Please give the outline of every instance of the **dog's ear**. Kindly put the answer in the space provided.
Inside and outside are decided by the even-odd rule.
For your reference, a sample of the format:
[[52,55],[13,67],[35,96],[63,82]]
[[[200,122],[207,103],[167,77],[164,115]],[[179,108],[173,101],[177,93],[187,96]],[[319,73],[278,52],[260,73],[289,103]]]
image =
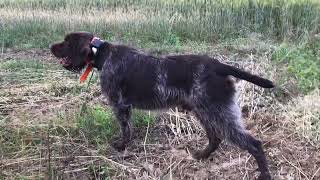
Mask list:
[[92,51],[91,52],[90,44],[87,46],[83,47],[80,51],[80,55],[87,58],[91,55]]
[[73,53],[72,60],[73,67],[74,66],[78,67],[80,66],[84,67],[86,63],[87,59],[89,59],[91,55],[91,52],[90,45],[86,46],[84,46],[77,52],[79,53]]

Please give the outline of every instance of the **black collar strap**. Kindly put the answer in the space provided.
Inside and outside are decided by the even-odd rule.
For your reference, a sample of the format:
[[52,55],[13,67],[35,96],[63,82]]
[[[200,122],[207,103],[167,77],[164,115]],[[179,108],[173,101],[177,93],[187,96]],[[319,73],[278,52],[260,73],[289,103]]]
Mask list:
[[90,47],[94,55],[96,55],[99,48],[105,41],[104,41],[97,37],[93,37],[93,39],[91,41]]
[[[94,55],[95,57],[97,53],[99,48],[104,42],[104,41],[97,37],[93,37],[92,41],[91,39],[90,47],[92,51],[93,55],[93,57],[92,58],[88,57],[86,61],[87,67],[85,71],[81,77],[80,80],[81,83],[85,81],[87,78],[90,72],[92,71],[93,67],[95,67],[99,69],[95,63],[94,60]],[[91,78],[93,74],[94,73],[92,73]]]

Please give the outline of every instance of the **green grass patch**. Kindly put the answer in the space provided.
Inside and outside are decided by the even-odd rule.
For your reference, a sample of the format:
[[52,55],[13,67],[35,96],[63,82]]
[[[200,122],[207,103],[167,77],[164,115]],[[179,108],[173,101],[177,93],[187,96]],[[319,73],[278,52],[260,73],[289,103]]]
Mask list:
[[134,126],[139,128],[142,127],[146,127],[146,126],[154,124],[156,119],[156,114],[153,112],[147,112],[139,110],[135,110],[133,111],[133,115],[132,119],[133,117]]
[[31,60],[28,59],[24,60],[15,60],[5,61],[0,63],[0,69],[10,71],[22,71],[26,69],[31,69],[35,71],[48,70],[53,70],[60,69],[60,67],[59,66],[54,64],[46,63],[43,61],[35,60]]
[[86,88],[78,83],[69,85],[61,84],[63,83],[53,82],[50,87],[49,92],[49,93],[55,97],[59,97],[63,96],[67,94],[70,94],[75,96],[80,94],[82,91],[86,90]]
[[[87,104],[83,104],[78,114],[76,114],[77,127],[83,132],[92,143],[97,144],[103,144],[107,141],[113,136],[120,133],[118,125],[114,115],[110,107],[103,107],[99,105],[92,107],[88,106]],[[142,111],[138,110],[134,110],[132,115],[132,119],[135,127],[145,127],[151,124],[152,125],[155,121],[156,117],[154,113],[149,113]]]
[[320,85],[320,40],[310,41],[302,45],[298,46],[291,46],[288,44],[283,44],[273,53],[272,58],[275,62],[284,63],[287,65],[287,70],[290,76],[295,78],[298,82],[298,86],[302,91],[306,93],[315,89],[319,87]]
[[36,60],[12,60],[8,61],[0,62],[0,72],[1,70],[0,84],[4,84],[8,83],[15,84],[26,84],[43,82],[48,79],[52,78],[52,76],[56,73],[54,72],[62,68],[55,64],[45,63],[47,62]]
[[1,123],[0,126],[0,152],[1,154],[5,154],[9,157],[10,155],[15,153],[19,151],[22,153],[29,150],[34,149],[36,145],[40,144],[43,140],[34,134],[35,132],[39,132],[39,129],[30,127],[31,128],[10,128]]
[[88,166],[89,172],[90,172],[92,177],[95,177],[95,179],[99,179],[108,180],[112,179],[109,177],[112,175],[113,171],[114,171],[112,167],[107,164],[100,164],[98,165],[90,165]]
[[116,122],[114,119],[114,116],[111,110],[112,109],[105,108],[101,106],[97,106],[93,107],[87,106],[87,104],[83,104],[80,110],[79,114],[76,114],[77,124],[78,128],[82,131],[84,132],[84,133],[90,141],[98,144],[105,143],[118,129]]

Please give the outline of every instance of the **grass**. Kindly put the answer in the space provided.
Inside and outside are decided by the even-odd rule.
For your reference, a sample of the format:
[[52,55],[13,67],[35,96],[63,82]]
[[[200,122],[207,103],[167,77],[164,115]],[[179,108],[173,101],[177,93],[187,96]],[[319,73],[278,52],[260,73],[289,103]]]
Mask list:
[[0,84],[5,86],[6,85],[11,83],[16,84],[36,84],[51,81],[55,81],[59,79],[56,79],[57,75],[61,73],[63,74],[62,79],[68,77],[70,77],[75,76],[70,73],[65,73],[59,65],[38,60],[34,59],[28,59],[16,60],[12,59],[14,60],[10,60],[2,61],[0,63],[0,73],[6,74],[0,77]]
[[90,165],[89,167],[89,171],[93,174],[91,175],[97,179],[102,179],[107,180],[111,179],[109,175],[110,173],[110,171],[114,170],[109,166],[108,166],[107,164],[104,164],[100,165]]
[[[118,124],[110,107],[103,107],[99,105],[96,105],[92,107],[84,103],[79,110],[79,112],[75,112],[72,116],[73,120],[77,124],[77,128],[83,133],[90,142],[97,145],[104,144],[108,141],[110,141],[112,137],[120,132]],[[148,113],[134,109],[132,117],[133,123],[136,128],[144,128],[151,125],[155,122],[155,117],[154,113]],[[64,122],[66,117],[70,118],[70,116],[63,116],[59,116]]]
[[306,93],[311,91],[320,86],[320,60],[319,56],[320,48],[320,43],[319,38],[315,40],[311,40],[301,45],[295,46],[291,46],[286,43],[281,44],[276,50],[273,54],[272,59],[278,62],[283,63],[287,65],[288,76],[293,76],[298,81],[298,85],[301,90]]
[[[213,1],[201,0],[197,1],[179,0],[105,0],[1,0],[0,5],[0,132],[0,179],[12,178],[23,179],[48,179],[52,177],[64,179],[88,177],[90,179],[151,179],[172,177],[179,179],[207,178],[222,179],[255,179],[255,164],[250,156],[223,144],[214,154],[215,161],[194,161],[189,152],[190,145],[200,149],[207,143],[204,133],[199,123],[192,115],[171,109],[158,119],[155,113],[134,110],[132,118],[135,128],[136,137],[124,153],[115,152],[109,145],[110,140],[119,133],[119,128],[110,107],[101,105],[99,81],[98,72],[94,74],[91,84],[79,84],[79,76],[63,70],[49,55],[39,56],[39,48],[48,50],[48,45],[57,40],[61,40],[67,32],[81,30],[91,31],[107,41],[119,41],[130,46],[142,48],[146,51],[156,55],[164,55],[172,53],[184,53],[207,54],[230,64],[235,64],[251,72],[275,81],[277,88],[270,90],[265,90],[244,81],[238,82],[239,100],[247,127],[254,136],[262,139],[275,179],[315,179],[319,177],[319,145],[320,116],[319,109],[320,45],[319,41],[320,7],[318,0],[267,0]],[[10,49],[22,49],[27,54],[12,53]],[[286,92],[299,87],[298,93],[293,95]],[[277,96],[277,92],[291,97]]]
[[[53,149],[49,152],[54,158],[58,154],[64,157],[68,157],[69,146],[74,146],[74,143],[87,144],[88,148],[92,146],[99,152],[98,158],[110,150],[108,143],[114,135],[119,134],[119,128],[114,116],[109,107],[105,107],[95,104],[87,104],[87,98],[91,99],[95,96],[95,91],[98,87],[98,78],[96,73],[88,89],[87,84],[78,85],[77,79],[72,74],[66,73],[59,73],[62,69],[55,63],[50,61],[22,59],[17,60],[13,59],[0,62],[0,71],[4,80],[1,87],[0,114],[0,156],[2,159],[5,155],[6,162],[2,161],[0,163],[5,163],[9,161],[15,165],[17,163],[10,161],[16,158],[20,158],[22,167],[18,169],[8,169],[0,164],[1,171],[0,176],[6,178],[13,174],[15,178],[41,178],[48,177],[50,173],[52,177],[62,177],[61,172],[58,168],[60,161],[52,160],[50,169],[39,170],[44,173],[29,173],[30,171],[24,167],[30,162],[30,166],[37,164],[39,159],[48,157],[47,151],[44,155],[43,148],[46,149],[49,141]],[[91,177],[106,179],[115,174],[114,165],[104,161],[100,162],[94,161],[95,162],[81,163],[77,166],[86,169],[87,175]],[[133,120],[136,128],[144,128],[155,123],[155,116],[152,114],[135,110],[133,114]],[[60,108],[54,105],[50,109],[49,105],[55,102],[59,105],[65,108]],[[32,108],[32,104],[38,104],[42,104],[36,108]],[[23,159],[34,159],[31,161],[26,161]],[[84,153],[84,157],[89,156]],[[19,162],[16,167],[21,165]],[[13,111],[15,115],[11,116]]]
[[293,123],[295,126],[297,131],[302,134],[305,138],[310,140],[314,143],[316,143],[320,142],[320,103],[319,96],[320,98],[320,92],[318,88],[307,95],[303,97],[299,97],[297,98],[286,107],[286,112],[285,114],[292,124]]
[[93,32],[107,40],[119,39],[125,41],[132,41],[144,44],[150,42],[154,42],[158,44],[180,45],[187,41],[206,42],[213,43],[226,39],[241,37],[245,37],[248,33],[255,32],[277,39],[301,38],[305,34],[319,32],[319,3],[314,0],[308,0],[298,1],[292,0],[288,2],[282,1],[243,0],[239,1],[199,1],[195,2],[182,0],[178,1],[165,0],[159,1],[123,1],[119,0],[109,1],[84,1],[64,0],[54,1],[50,0],[36,1],[11,1],[5,0],[0,3],[0,11],[2,18],[1,34],[0,38],[3,45],[7,47],[13,47],[28,48],[32,47],[41,48],[47,48],[52,41],[62,38],[65,33],[76,30],[84,30]]
[[84,105],[82,106],[79,114],[76,114],[76,120],[78,128],[86,135],[89,140],[96,143],[97,144],[106,143],[107,140],[119,130],[118,128],[112,112],[110,109],[106,109],[106,111],[103,107],[99,106],[93,107],[89,107],[88,108],[86,104],[82,104]]
[[[17,178],[47,178],[49,171],[53,177],[66,178],[67,175],[78,177],[99,177],[109,179],[117,177],[125,179],[132,176],[141,177],[141,170],[148,178],[165,176],[171,173],[184,179],[189,171],[196,173],[194,169],[200,172],[208,167],[217,167],[214,176],[226,179],[231,174],[247,178],[248,175],[239,174],[240,170],[248,174],[250,178],[256,176],[251,173],[254,166],[251,158],[229,148],[224,145],[217,152],[217,165],[210,161],[195,162],[185,149],[186,144],[192,144],[197,147],[202,148],[206,141],[204,134],[197,121],[191,115],[170,110],[162,120],[157,121],[154,114],[146,112],[134,111],[133,120],[139,137],[130,146],[125,153],[114,152],[108,143],[112,137],[118,133],[118,126],[109,107],[100,106],[101,102],[97,100],[100,90],[96,73],[89,89],[86,85],[78,85],[78,77],[56,68],[56,62],[41,60],[29,60],[30,64],[23,61],[14,60],[10,62],[6,61],[0,63],[1,71],[5,77],[12,72],[19,72],[21,76],[15,78],[25,77],[33,72],[41,70],[48,80],[44,82],[27,83],[16,81],[1,87],[0,95],[4,95],[5,101],[0,100],[0,107],[1,113],[5,112],[0,119],[0,155],[3,159],[0,165],[2,175],[5,179],[13,176]],[[289,134],[298,132],[304,137],[314,141],[312,137],[318,136],[318,119],[313,117],[309,119],[303,112],[308,109],[314,109],[307,115],[313,115],[317,113],[317,108],[308,108],[297,111],[302,105],[294,106],[287,111],[274,110],[278,104],[273,99],[271,91],[267,93],[262,89],[242,81],[237,84],[241,100],[240,104],[248,109],[250,118],[245,119],[255,126],[249,130],[270,143],[277,153],[284,146],[297,152],[301,152],[301,146],[297,145],[295,140],[285,144],[278,142]],[[242,39],[235,42],[226,43],[215,47],[202,45],[193,50],[193,52],[225,52],[220,56],[226,56],[227,61],[240,63],[240,66],[256,74],[272,75],[275,69],[270,67],[270,58],[272,45],[257,39],[252,40]],[[266,147],[267,152],[272,154],[273,162],[283,161],[283,156],[290,160],[295,159],[287,157],[290,153],[278,154],[273,155],[269,147]],[[303,171],[310,172],[309,178],[318,170],[313,167],[302,164]],[[290,169],[293,177],[298,177],[300,173],[293,170],[289,163],[283,163],[280,167]],[[289,123],[284,126],[292,131],[282,132],[280,123]],[[284,114],[289,114],[293,115],[285,118],[298,120],[294,122],[282,119]],[[189,49],[182,44],[179,53],[185,53]],[[302,159],[307,158],[305,152],[295,155]],[[234,165],[230,162],[240,162],[246,162],[245,166]],[[295,136],[305,146],[310,149],[314,148]],[[177,169],[167,170],[175,164]],[[316,155],[308,154],[308,157],[316,158]],[[314,99],[319,96],[316,94],[309,99]],[[281,168],[275,168],[278,174]],[[292,114],[296,111],[300,113],[298,115]],[[30,68],[30,73],[24,70]],[[8,110],[2,111],[3,106]],[[274,163],[271,167],[278,167]],[[302,134],[306,131],[310,134]],[[280,139],[276,143],[274,139]],[[51,68],[54,73],[50,73]],[[276,146],[281,144],[281,148]],[[232,171],[236,168],[236,172]]]
[[133,122],[135,126],[135,127],[140,128],[144,128],[150,125],[153,125],[155,123],[156,119],[156,114],[153,112],[147,112],[139,110],[134,110],[133,113]]
[[0,69],[10,71],[22,71],[26,69],[32,69],[32,71],[36,71],[45,69],[56,70],[61,68],[58,65],[54,66],[53,64],[45,63],[42,61],[27,59],[24,60],[14,60],[6,61],[0,64]]

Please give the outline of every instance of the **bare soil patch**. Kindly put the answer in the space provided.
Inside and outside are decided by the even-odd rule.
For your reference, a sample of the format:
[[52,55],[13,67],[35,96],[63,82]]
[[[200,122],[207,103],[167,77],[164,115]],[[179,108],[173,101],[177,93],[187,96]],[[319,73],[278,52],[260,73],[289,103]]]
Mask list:
[[0,52],[0,59],[1,61],[14,60],[41,60],[49,62],[57,62],[55,58],[52,56],[48,49],[34,49],[22,50],[7,48],[9,49],[5,49]]

